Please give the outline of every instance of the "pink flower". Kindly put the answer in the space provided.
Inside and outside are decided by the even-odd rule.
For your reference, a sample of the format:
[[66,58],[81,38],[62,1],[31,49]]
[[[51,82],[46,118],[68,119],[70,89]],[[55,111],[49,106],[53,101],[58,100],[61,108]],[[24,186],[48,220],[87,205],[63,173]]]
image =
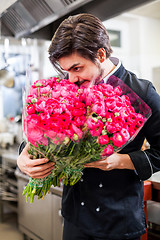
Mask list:
[[106,115],[105,106],[105,105],[104,101],[100,101],[102,102],[95,102],[95,104],[93,104],[92,111],[99,115],[103,117]]
[[91,118],[88,118],[86,122],[89,129],[96,129],[101,123],[101,121],[96,118],[89,117]]
[[42,130],[37,127],[35,128],[27,128],[27,131],[28,141],[35,146],[36,146],[36,142],[41,142],[44,134]]
[[34,95],[28,95],[26,98],[26,103],[28,104],[29,103],[33,103],[37,101],[36,97],[38,96]]
[[102,156],[105,157],[106,156],[107,157],[113,154],[114,152],[113,146],[109,144],[104,150],[103,149]]
[[99,102],[100,103],[104,101],[104,97],[102,92],[98,91],[98,87],[96,85],[91,88],[89,88],[84,91],[85,97],[85,101],[87,106],[90,106],[96,102]]
[[37,102],[34,104],[35,108],[36,111],[39,112],[43,111],[45,109],[46,105],[46,99],[44,98],[39,98]]
[[114,88],[114,93],[119,96],[122,95],[122,91],[120,87],[121,86],[118,86]]
[[81,139],[83,135],[83,133],[81,129],[76,126],[76,125],[72,123],[72,128],[75,134],[77,134],[78,138]]
[[108,144],[109,140],[109,139],[108,135],[100,135],[102,136],[98,137],[98,140],[99,144]]
[[138,128],[142,126],[144,122],[144,119],[142,115],[141,114],[137,114],[136,119],[136,127]]
[[130,135],[128,131],[125,129],[122,130],[122,131],[115,133],[114,133],[112,138],[111,139],[113,143],[116,147],[122,147],[127,141],[128,140],[129,140]]
[[83,114],[82,116],[78,116],[74,118],[75,124],[77,124],[79,126],[83,126],[86,120],[86,118]]
[[120,132],[120,133],[126,142],[130,139],[130,135],[127,129],[123,128],[122,128]]
[[51,93],[51,88],[48,84],[48,86],[42,87],[39,88],[39,92],[42,96],[43,93],[43,95]]
[[46,136],[51,139],[54,139],[56,135],[56,132],[52,130],[46,130],[45,133]]
[[96,127],[91,129],[90,131],[89,131],[92,136],[98,136],[102,133],[103,127],[104,126],[102,122],[103,121],[98,120],[96,124]]
[[36,88],[32,86],[30,89],[30,95],[34,95],[34,96],[38,97],[38,88]]
[[40,119],[38,115],[34,114],[26,116],[26,118],[24,120],[24,126],[27,126],[27,128],[34,128],[40,123]]
[[66,136],[65,134],[61,133],[57,133],[57,140],[58,138],[61,143],[64,141],[64,140]]
[[109,97],[113,96],[114,94],[113,88],[110,84],[106,84],[105,83],[98,85],[101,87],[102,85],[102,93],[103,91],[104,96]]
[[36,142],[41,145],[46,146],[48,145],[48,139],[44,137],[41,138],[41,139]]
[[113,133],[114,133],[121,130],[123,126],[124,125],[120,122],[107,122],[105,123],[106,129],[107,131],[112,134]]
[[35,112],[35,106],[31,104],[27,106],[26,111],[28,114],[34,114]]

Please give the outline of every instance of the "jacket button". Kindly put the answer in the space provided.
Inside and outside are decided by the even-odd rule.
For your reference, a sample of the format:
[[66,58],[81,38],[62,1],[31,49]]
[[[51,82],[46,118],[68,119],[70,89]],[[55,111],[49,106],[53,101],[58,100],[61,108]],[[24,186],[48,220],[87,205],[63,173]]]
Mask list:
[[100,207],[97,207],[96,210],[98,213],[100,211]]

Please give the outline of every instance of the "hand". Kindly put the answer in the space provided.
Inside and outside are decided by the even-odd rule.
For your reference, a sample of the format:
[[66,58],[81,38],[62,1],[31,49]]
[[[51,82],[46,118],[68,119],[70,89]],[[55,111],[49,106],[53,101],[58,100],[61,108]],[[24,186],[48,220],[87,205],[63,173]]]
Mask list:
[[45,158],[38,159],[34,159],[34,160],[30,158],[29,153],[28,155],[29,144],[27,144],[19,156],[17,160],[17,164],[20,170],[26,174],[33,178],[43,178],[47,176],[51,173],[51,171],[54,167],[54,163],[52,162],[48,162],[49,160]]
[[128,154],[121,154],[115,153],[110,156],[106,158],[93,162],[85,164],[85,167],[92,168],[98,168],[102,170],[106,170],[121,169],[129,169],[133,170],[135,169],[133,164]]

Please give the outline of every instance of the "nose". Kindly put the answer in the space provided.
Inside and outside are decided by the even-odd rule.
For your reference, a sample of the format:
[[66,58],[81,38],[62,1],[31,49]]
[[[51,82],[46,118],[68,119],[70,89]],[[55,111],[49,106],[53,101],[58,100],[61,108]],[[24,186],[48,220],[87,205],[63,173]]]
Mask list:
[[73,83],[74,83],[78,81],[78,76],[74,75],[76,74],[70,73],[69,74],[69,81]]

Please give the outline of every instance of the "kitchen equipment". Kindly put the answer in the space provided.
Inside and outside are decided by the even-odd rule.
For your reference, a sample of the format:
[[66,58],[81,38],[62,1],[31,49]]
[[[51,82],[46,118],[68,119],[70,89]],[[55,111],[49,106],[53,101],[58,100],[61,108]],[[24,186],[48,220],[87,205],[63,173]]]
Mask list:
[[0,131],[0,147],[3,148],[8,148],[9,146],[13,146],[14,144],[14,134],[9,132],[3,132],[1,133]]
[[7,126],[8,128],[7,123],[7,122],[5,118],[1,118],[0,121],[0,134],[2,132],[6,132],[7,130]]
[[28,240],[62,240],[63,218],[61,212],[61,203],[62,191],[62,187],[55,187],[51,188],[51,193],[46,195],[43,200],[39,200],[36,197],[32,204],[26,202],[25,196],[22,196],[22,193],[29,180],[29,177],[21,172],[17,169],[15,173],[18,181],[18,216],[19,228],[21,232],[25,235]]
[[6,69],[1,69],[0,72],[0,85],[2,85],[9,88],[15,87],[14,86],[15,81],[14,83],[14,77],[13,73],[9,71]]

